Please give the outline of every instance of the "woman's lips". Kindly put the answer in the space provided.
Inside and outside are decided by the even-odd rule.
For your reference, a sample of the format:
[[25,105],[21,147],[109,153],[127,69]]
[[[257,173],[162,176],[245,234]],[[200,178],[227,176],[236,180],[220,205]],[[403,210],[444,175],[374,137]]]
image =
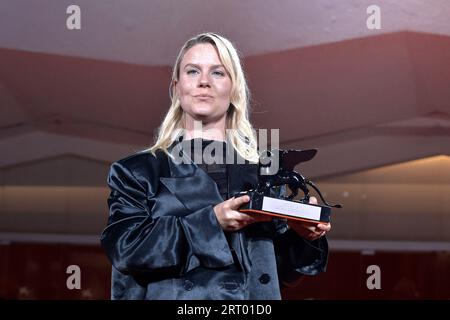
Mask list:
[[208,100],[213,99],[213,97],[208,95],[198,95],[194,96],[194,97],[200,100]]

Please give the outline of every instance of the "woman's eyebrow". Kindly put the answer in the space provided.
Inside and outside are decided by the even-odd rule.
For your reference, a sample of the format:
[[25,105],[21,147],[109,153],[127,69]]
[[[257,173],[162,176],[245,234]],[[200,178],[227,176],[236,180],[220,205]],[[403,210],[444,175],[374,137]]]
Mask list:
[[[191,63],[189,63],[185,65],[185,68],[191,66],[191,67],[195,67],[199,69],[201,69],[201,66],[197,64]],[[210,68],[211,69],[219,67],[225,68],[224,67],[222,64],[216,64],[218,65],[211,65]]]

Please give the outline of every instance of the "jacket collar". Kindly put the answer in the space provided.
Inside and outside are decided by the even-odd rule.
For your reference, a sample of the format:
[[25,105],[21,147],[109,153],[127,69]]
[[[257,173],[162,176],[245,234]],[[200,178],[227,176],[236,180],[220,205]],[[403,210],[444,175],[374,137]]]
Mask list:
[[[232,152],[234,161],[230,164],[226,164],[228,176],[228,193],[230,198],[241,191],[248,190],[257,186],[257,164],[251,163],[247,160],[243,159],[234,149],[230,151],[227,147],[227,152]],[[183,150],[181,139],[174,142],[168,149],[169,153],[173,155],[175,159],[168,158],[168,161],[170,173],[170,177],[177,178],[184,178],[196,175],[202,175],[200,171],[204,173]],[[206,179],[209,179],[211,183],[215,182],[205,173]]]

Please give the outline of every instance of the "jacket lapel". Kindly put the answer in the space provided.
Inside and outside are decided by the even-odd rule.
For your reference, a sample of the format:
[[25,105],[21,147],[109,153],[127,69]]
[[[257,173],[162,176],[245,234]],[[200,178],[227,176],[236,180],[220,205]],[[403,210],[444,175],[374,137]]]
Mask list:
[[[176,163],[171,158],[167,157],[170,173],[169,177],[160,177],[160,180],[173,195],[191,212],[195,211],[210,205],[215,205],[223,201],[217,186],[213,179],[193,162],[182,150],[181,143],[177,142],[168,151],[172,154],[177,153],[177,160],[183,160]],[[257,184],[257,173],[258,165],[243,160],[238,153],[233,150],[233,163],[227,164],[228,184],[228,196],[232,197],[240,192],[255,188]],[[248,256],[246,241],[242,230],[237,232],[229,233],[230,246],[235,250],[241,268],[247,273],[251,270],[251,262]]]
[[[170,173],[169,177],[160,177],[160,180],[172,194],[174,194],[183,205],[190,211],[195,211],[209,205],[215,205],[223,201],[216,184],[213,179],[193,162],[182,150],[182,143],[176,142],[168,149],[169,153],[177,155],[176,161],[168,157],[168,162]],[[232,197],[239,192],[251,189],[257,186],[257,165],[244,160],[238,153],[233,150],[234,160],[231,164],[227,164],[228,182],[228,196]],[[198,195],[201,189],[201,196]]]
[[[169,157],[167,157],[170,173],[169,177],[160,177],[160,180],[173,195],[190,211],[195,211],[210,205],[215,205],[223,201],[216,184],[215,184],[213,180],[188,157],[182,150],[180,143],[176,143],[168,150],[172,155],[176,152],[179,157],[175,161]],[[201,196],[199,193],[201,190]]]

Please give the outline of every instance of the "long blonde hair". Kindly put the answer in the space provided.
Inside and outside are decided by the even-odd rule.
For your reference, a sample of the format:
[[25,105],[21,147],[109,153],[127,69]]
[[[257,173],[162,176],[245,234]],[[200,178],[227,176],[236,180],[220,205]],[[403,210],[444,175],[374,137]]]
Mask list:
[[198,44],[207,43],[211,44],[217,49],[220,59],[231,78],[232,84],[230,106],[227,112],[226,127],[228,136],[227,139],[240,156],[249,161],[256,162],[258,159],[256,136],[252,125],[249,120],[249,92],[239,56],[235,48],[231,42],[225,38],[214,33],[202,33],[188,40],[180,50],[173,69],[169,92],[171,100],[171,105],[161,125],[158,130],[157,139],[154,145],[146,150],[155,155],[155,151],[160,149],[169,154],[168,150],[169,146],[183,134],[183,125],[182,121],[183,111],[181,107],[180,100],[174,88],[174,82],[178,82],[181,62],[185,54],[189,49]]

